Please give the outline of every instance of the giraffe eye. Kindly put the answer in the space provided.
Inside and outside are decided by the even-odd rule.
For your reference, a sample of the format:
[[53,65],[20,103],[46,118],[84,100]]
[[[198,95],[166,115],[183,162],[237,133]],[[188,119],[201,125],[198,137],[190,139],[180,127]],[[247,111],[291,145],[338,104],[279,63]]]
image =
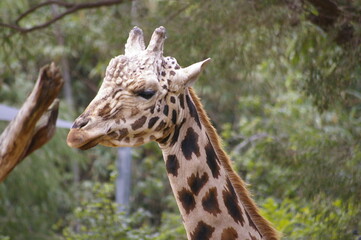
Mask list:
[[152,90],[145,90],[143,91],[137,92],[136,94],[141,97],[145,99],[149,99],[155,95],[156,91]]

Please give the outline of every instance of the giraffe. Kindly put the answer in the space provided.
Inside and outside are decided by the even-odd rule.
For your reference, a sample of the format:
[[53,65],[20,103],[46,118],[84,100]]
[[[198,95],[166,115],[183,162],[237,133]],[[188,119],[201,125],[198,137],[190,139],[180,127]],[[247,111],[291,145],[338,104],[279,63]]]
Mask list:
[[155,30],[147,47],[144,43],[143,31],[135,26],[130,32],[125,48],[125,54],[112,58],[107,68],[104,79],[97,94],[85,110],[75,121],[67,137],[67,142],[70,147],[86,150],[99,144],[112,147],[138,146],[151,141],[156,141],[162,151],[170,184],[183,220],[188,239],[195,240],[219,239],[223,240],[246,239],[279,239],[280,235],[267,220],[261,216],[257,207],[250,195],[243,180],[234,171],[228,156],[222,149],[220,140],[192,86],[202,71],[209,62],[209,58],[184,68],[180,67],[175,58],[171,57],[163,57],[163,47],[166,36],[164,27],[160,27]]

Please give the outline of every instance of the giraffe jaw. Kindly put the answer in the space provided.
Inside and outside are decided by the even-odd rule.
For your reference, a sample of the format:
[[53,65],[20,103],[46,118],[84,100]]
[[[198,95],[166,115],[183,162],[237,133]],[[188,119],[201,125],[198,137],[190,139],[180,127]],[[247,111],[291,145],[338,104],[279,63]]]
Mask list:
[[97,146],[99,142],[98,139],[95,139],[91,141],[80,147],[79,148],[79,149],[84,150],[86,150],[96,146],[96,144]]
[[82,150],[86,150],[91,148],[97,145],[102,141],[103,135],[94,136],[90,136],[85,132],[79,129],[71,129],[67,137],[67,145],[73,148],[78,148]]
[[[96,145],[100,145],[110,147],[125,147],[134,146],[132,145],[123,143],[118,140],[114,139],[112,139],[111,134],[105,135],[100,135],[91,137],[85,132],[79,129],[71,129],[67,137],[67,145],[73,148],[77,148],[82,150],[86,150],[95,147]],[[137,144],[140,145],[142,144]]]

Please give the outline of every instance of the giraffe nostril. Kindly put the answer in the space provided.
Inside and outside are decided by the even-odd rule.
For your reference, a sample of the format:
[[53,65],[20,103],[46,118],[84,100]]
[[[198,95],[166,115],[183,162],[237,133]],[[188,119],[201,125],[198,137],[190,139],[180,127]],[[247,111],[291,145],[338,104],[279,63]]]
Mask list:
[[84,127],[89,123],[90,119],[88,118],[83,118],[85,119],[80,119],[74,122],[73,126],[71,127],[74,128],[78,128],[80,129]]

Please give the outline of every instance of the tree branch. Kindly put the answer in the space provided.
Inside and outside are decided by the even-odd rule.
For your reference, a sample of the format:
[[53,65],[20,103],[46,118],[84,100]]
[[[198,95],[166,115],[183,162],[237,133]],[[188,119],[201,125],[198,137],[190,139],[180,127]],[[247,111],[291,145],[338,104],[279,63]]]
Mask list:
[[68,8],[73,6],[74,4],[64,2],[56,0],[48,0],[50,1],[43,2],[38,4],[27,10],[23,13],[15,20],[15,24],[18,24],[21,19],[22,19],[31,13],[40,8],[48,5],[52,5],[52,4]]
[[28,155],[35,150],[39,148],[44,144],[51,139],[55,131],[55,127],[58,110],[58,102],[53,100],[58,96],[63,84],[63,80],[58,69],[54,63],[43,67],[40,71],[38,79],[33,90],[23,105],[13,121],[11,121],[0,137],[0,183],[10,173],[15,166],[19,163]]
[[[20,33],[26,33],[47,27],[48,26],[68,15],[77,11],[85,9],[97,8],[105,6],[118,5],[128,0],[104,0],[96,2],[88,3],[68,3],[63,1],[53,0],[49,0],[38,4],[27,10],[23,13],[17,17],[14,24],[2,23],[0,21],[0,27],[8,28]],[[20,26],[19,23],[20,21],[38,9],[48,5],[52,5],[52,4],[60,6],[66,8],[67,10],[55,16],[50,20],[32,27],[26,28]]]
[[188,9],[192,4],[192,2],[190,2],[183,7],[179,9],[173,13],[172,13],[165,18],[166,19],[165,22],[166,23],[173,19],[178,15],[182,13],[184,11]]

